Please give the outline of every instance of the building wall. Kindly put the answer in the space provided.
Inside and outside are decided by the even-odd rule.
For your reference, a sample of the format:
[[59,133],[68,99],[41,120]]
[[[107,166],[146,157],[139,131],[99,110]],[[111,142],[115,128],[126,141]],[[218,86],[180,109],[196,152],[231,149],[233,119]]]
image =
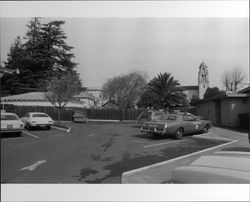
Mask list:
[[211,101],[207,102],[199,103],[197,106],[197,114],[198,116],[202,116],[206,118],[207,119],[211,120],[213,125],[217,126],[219,124],[217,119],[216,116],[216,102],[214,101]]
[[221,101],[221,124],[222,126],[237,127],[239,126],[239,121],[238,114],[248,112],[249,108],[249,98],[230,98],[232,99],[222,100]]
[[187,99],[190,101],[192,100],[190,99],[197,98],[198,99],[199,98],[199,94],[198,90],[184,90],[183,93],[185,93],[187,95]]
[[[239,120],[238,115],[241,113],[245,113],[249,111],[250,102],[248,97],[242,97],[240,98],[229,98],[221,100],[214,101],[210,101],[197,104],[197,114],[198,116],[202,116],[212,121],[213,125],[218,126],[235,127],[239,127]],[[219,107],[217,106],[220,105]]]
[[95,101],[92,99],[86,98],[82,98],[79,100],[83,102],[83,107],[86,108],[90,108],[95,107]]

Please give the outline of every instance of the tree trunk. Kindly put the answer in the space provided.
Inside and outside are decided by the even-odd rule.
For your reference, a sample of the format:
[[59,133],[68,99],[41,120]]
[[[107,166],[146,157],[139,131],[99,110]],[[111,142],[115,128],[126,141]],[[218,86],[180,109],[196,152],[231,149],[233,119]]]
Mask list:
[[61,120],[61,107],[59,105],[58,110],[58,122],[62,121]]

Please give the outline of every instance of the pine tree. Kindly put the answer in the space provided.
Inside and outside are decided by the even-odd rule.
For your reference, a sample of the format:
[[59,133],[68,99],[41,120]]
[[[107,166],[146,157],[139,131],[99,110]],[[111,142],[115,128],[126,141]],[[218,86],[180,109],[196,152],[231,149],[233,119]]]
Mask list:
[[4,63],[6,68],[10,69],[15,70],[18,68],[23,74],[22,75],[14,74],[8,75],[10,74],[5,74],[1,79],[1,94],[4,95],[15,94],[22,93],[22,88],[24,87],[25,89],[25,82],[22,82],[22,76],[23,76],[25,75],[24,68],[25,63],[24,62],[24,53],[25,51],[23,45],[19,36],[14,40],[14,42],[10,48],[10,52],[7,54],[8,58],[6,62]]
[[65,41],[67,38],[62,28],[64,21],[53,21],[42,25],[40,18],[33,18],[27,26],[28,29],[24,38],[25,42],[23,45],[19,36],[16,40],[15,40],[10,49],[5,67],[12,69],[16,69],[18,67],[20,71],[20,75],[5,75],[1,80],[3,94],[14,94],[38,91],[44,91],[47,86],[47,79],[55,76],[59,77],[67,72],[70,72],[77,75],[75,68],[77,64],[72,61],[74,54],[70,51],[74,48],[67,45]]

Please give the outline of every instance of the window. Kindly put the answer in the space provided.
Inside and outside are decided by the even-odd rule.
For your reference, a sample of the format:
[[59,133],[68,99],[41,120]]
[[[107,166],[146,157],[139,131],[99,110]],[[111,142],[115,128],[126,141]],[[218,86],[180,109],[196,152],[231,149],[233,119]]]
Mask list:
[[15,115],[11,115],[1,114],[1,120],[18,120],[18,117]]
[[195,121],[197,119],[195,117],[188,115],[184,118],[184,120],[189,121]]
[[45,114],[33,114],[32,118],[33,117],[49,117]]

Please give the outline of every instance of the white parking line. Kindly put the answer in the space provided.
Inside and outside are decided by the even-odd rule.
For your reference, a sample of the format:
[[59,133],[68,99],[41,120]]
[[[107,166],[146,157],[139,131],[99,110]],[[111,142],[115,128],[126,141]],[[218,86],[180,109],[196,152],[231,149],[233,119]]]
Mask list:
[[42,161],[37,161],[37,162],[29,166],[25,167],[19,170],[28,170],[33,171],[34,170],[40,165],[47,162],[46,160],[40,160]]
[[39,137],[25,131],[22,132],[25,134],[31,136],[35,138],[39,138]]
[[184,141],[189,139],[182,139],[184,140],[179,140],[167,142],[156,144],[143,146],[143,148],[147,148],[159,146],[168,144],[173,143]]

